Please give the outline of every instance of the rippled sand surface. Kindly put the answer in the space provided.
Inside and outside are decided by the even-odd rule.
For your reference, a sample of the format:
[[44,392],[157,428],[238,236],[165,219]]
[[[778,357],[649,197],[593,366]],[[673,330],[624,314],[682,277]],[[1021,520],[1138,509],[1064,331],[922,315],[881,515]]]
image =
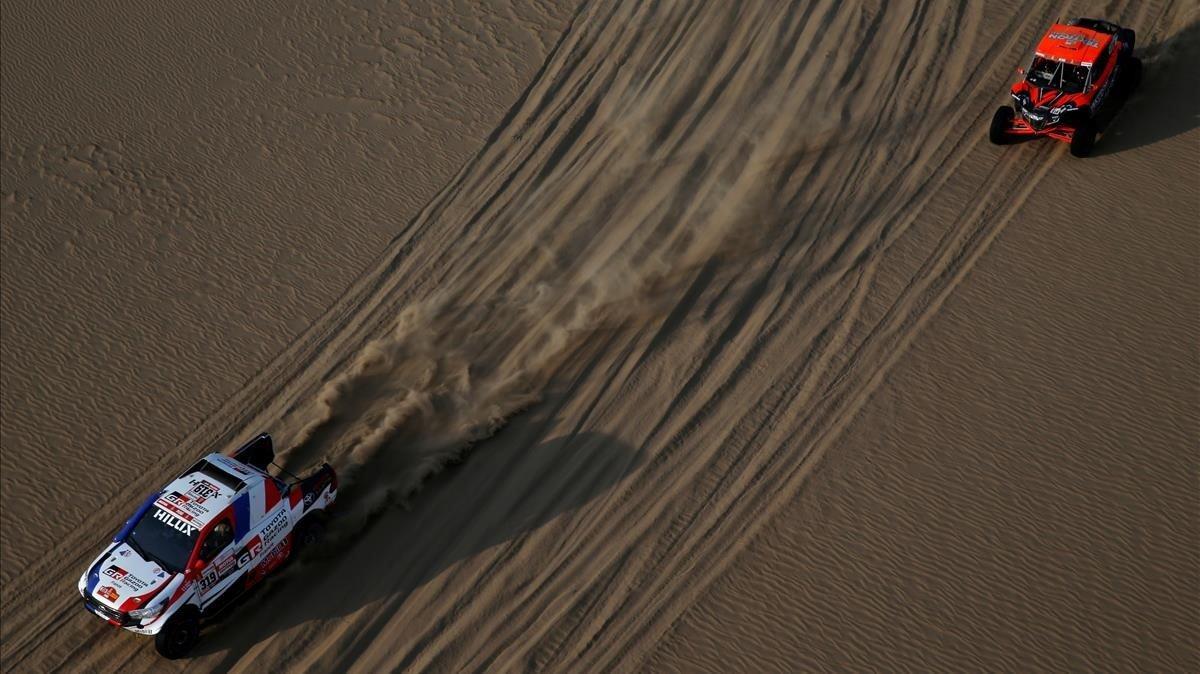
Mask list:
[[[117,11],[4,3],[2,239],[0,653],[5,671],[424,671],[1193,670],[1197,668],[1200,336],[1200,109],[1196,4],[1187,2],[742,2],[262,3],[198,6],[124,2]],[[229,448],[260,429],[274,433],[291,470],[330,460],[341,475],[340,513],[323,546],[207,630],[192,660],[164,662],[147,639],[112,629],[80,609],[74,579],[139,501],[203,452]],[[985,127],[1034,40],[1060,14],[1098,14],[1137,28],[1146,79],[1088,160],[1073,159],[1061,143],[990,146]]]

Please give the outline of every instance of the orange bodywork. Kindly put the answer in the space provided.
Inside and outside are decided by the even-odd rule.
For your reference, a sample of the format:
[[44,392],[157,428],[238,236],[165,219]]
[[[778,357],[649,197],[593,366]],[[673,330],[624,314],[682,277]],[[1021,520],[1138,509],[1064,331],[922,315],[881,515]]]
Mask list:
[[989,132],[990,142],[999,145],[1016,140],[1046,137],[1069,143],[1073,156],[1089,156],[1096,141],[1141,80],[1142,63],[1133,53],[1136,37],[1134,30],[1102,19],[1082,17],[1053,23],[1038,41],[1028,65],[1016,71],[1022,76],[1010,89],[1011,106],[1000,106],[992,116]]
[[1037,56],[1076,65],[1091,66],[1108,46],[1109,41],[1113,39],[1111,35],[1078,26],[1070,26],[1062,24],[1054,24],[1038,44],[1035,51]]
[[1036,129],[1030,125],[1018,116],[1014,119],[1008,132],[1018,137],[1027,136],[1046,136],[1061,141],[1070,143],[1074,130],[1071,126],[1056,125],[1043,130]]
[[[1102,66],[1096,65],[1105,53],[1115,51],[1112,47],[1121,47],[1120,43],[1114,45],[1115,35],[1080,26],[1055,23],[1046,32],[1035,48],[1035,56],[1045,59],[1088,68],[1098,67],[1091,75],[1090,86],[1078,93],[1067,93],[1050,89],[1038,88],[1023,80],[1013,85],[1011,92],[1014,97],[1024,96],[1035,105],[1064,105],[1069,103],[1081,108],[1092,104],[1098,93],[1106,90],[1117,66],[1116,54],[1111,54]],[[1018,113],[1007,132],[1017,137],[1047,136],[1065,142],[1070,142],[1074,132],[1073,124],[1055,122],[1036,129]]]

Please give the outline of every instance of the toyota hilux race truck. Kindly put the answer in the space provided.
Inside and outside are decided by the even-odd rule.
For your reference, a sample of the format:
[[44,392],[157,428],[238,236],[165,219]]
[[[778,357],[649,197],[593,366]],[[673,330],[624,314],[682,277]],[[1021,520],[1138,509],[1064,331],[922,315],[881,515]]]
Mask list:
[[1017,70],[1024,78],[1011,87],[1012,105],[997,108],[990,125],[989,136],[992,143],[999,144],[1045,136],[1069,143],[1071,153],[1078,157],[1089,156],[1098,135],[1140,83],[1142,64],[1133,54],[1135,39],[1134,31],[1103,20],[1080,18],[1052,25],[1039,42],[1027,68]]
[[323,529],[325,513],[337,496],[337,480],[333,469],[326,463],[307,476],[287,482],[267,472],[275,457],[271,436],[262,434],[229,455],[209,454],[161,490],[147,498],[77,582],[86,609],[114,625],[136,633],[154,635],[157,651],[166,658],[184,657],[198,641],[202,619],[211,617],[305,546],[316,541]]

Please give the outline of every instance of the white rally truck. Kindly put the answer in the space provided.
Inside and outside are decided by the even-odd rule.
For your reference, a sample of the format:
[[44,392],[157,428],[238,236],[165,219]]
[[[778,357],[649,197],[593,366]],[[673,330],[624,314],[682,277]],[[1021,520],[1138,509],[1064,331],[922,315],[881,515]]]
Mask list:
[[326,514],[337,495],[337,477],[332,467],[325,463],[305,477],[286,480],[268,472],[275,458],[272,437],[263,433],[229,455],[209,454],[163,488],[146,499],[79,579],[78,589],[86,609],[115,626],[141,634],[154,635],[158,653],[172,659],[185,656],[199,639],[201,624],[321,535]]

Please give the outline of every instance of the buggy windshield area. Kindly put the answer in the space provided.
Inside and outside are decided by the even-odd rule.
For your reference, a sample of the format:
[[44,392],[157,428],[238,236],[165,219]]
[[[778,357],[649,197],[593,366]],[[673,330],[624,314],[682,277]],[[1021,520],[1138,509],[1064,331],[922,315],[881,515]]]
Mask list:
[[1069,93],[1078,93],[1083,91],[1088,80],[1089,70],[1088,66],[1080,66],[1039,57],[1035,57],[1028,71],[1027,81],[1036,87],[1053,89]]
[[176,573],[184,569],[198,537],[199,529],[175,515],[158,507],[152,507],[141,519],[128,535],[126,542],[146,559],[157,563],[169,572]]

